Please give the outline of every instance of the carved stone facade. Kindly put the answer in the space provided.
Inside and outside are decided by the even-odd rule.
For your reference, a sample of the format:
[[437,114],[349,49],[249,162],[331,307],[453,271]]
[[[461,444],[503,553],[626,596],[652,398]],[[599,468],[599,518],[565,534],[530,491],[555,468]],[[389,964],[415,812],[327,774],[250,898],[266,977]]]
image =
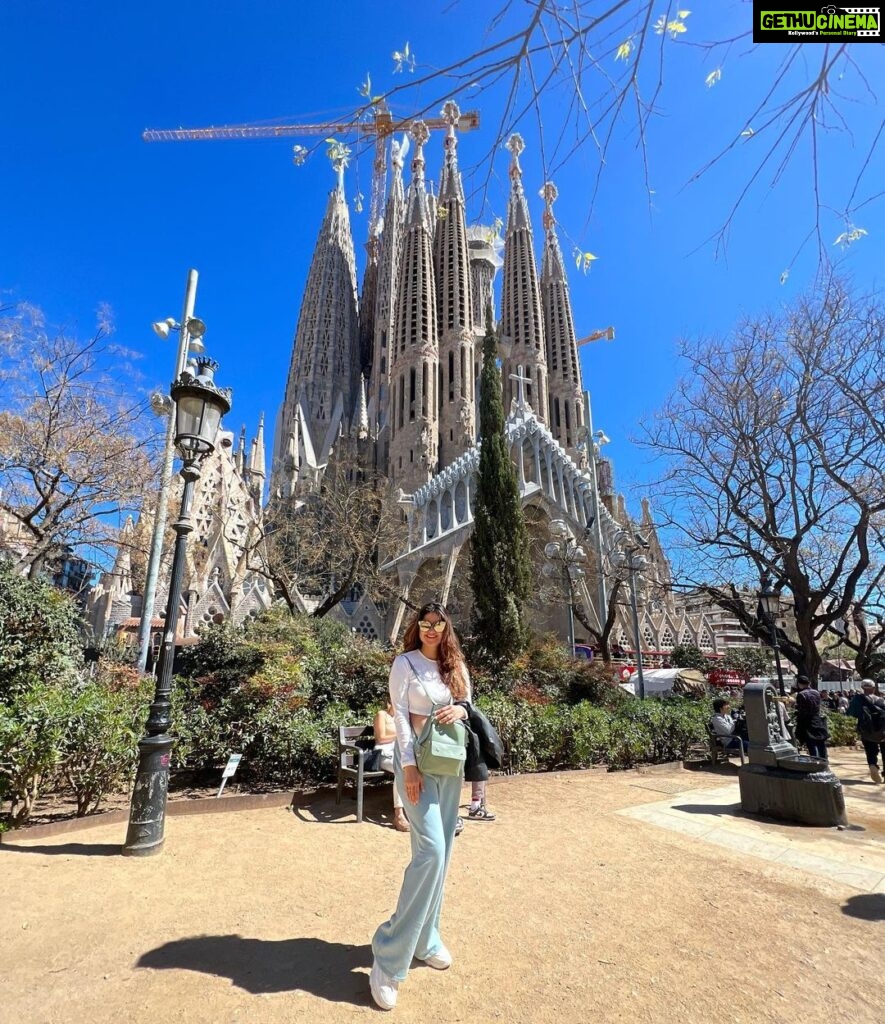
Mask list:
[[[354,310],[353,244],[341,180],[330,198],[308,276],[285,396],[278,416],[270,500],[316,486],[333,452],[358,453],[361,460],[390,482],[391,498],[407,511],[409,542],[387,562],[412,598],[436,595],[458,603],[458,584],[465,579],[479,445],[477,433],[480,344],[494,300],[494,279],[504,265],[498,330],[508,436],[525,507],[538,523],[562,517],[580,537],[598,515],[596,562],[607,566],[618,546],[620,531],[637,526],[652,535],[652,564],[660,584],[639,594],[642,644],[648,650],[663,650],[685,638],[713,651],[716,639],[703,614],[682,607],[667,589],[669,566],[656,538],[647,505],[635,525],[614,490],[609,462],[597,459],[601,496],[596,494],[590,470],[582,379],[568,282],[552,210],[558,192],[551,181],[543,184],[543,254],[539,276],[520,159],[525,144],[517,134],[508,141],[510,189],[503,240],[480,226],[469,227],[457,151],[458,107],[449,101],[441,113],[448,126],[443,141],[439,194],[435,199],[426,182],[427,127],[418,121],[407,138],[391,144],[392,181],[382,222],[371,226],[359,317]],[[356,629],[394,636],[399,628],[403,603],[386,619],[361,595],[335,611]],[[601,594],[581,583],[578,595],[590,619],[599,622]],[[633,648],[631,621],[623,616],[614,638],[627,651]],[[409,186],[403,185],[403,165],[411,144],[414,148]],[[346,373],[339,359],[351,351],[353,374]]]
[[[244,427],[235,451],[233,434],[221,430],[215,450],[203,463],[194,496],[192,515],[194,529],[189,538],[183,582],[178,634],[182,640],[195,636],[200,625],[228,620],[238,623],[270,607],[274,600],[270,585],[255,568],[255,542],[261,531],[265,467],[263,416],[247,456]],[[129,519],[122,529],[115,564],[88,593],[86,619],[97,640],[121,630],[135,636],[142,603],[140,582],[153,528],[153,515],[148,509],[135,524]],[[153,624],[160,630],[167,600],[172,544],[166,543],[160,570]],[[169,523],[177,517],[181,496],[181,482],[176,476],[169,501]],[[133,570],[133,561],[138,563],[138,573]]]

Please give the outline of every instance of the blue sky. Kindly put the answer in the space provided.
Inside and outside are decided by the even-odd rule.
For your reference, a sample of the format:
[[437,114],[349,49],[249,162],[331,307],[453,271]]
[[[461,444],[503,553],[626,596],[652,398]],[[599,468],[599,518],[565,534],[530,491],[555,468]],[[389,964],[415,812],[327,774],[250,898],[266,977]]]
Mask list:
[[[448,0],[315,3],[156,0],[150,5],[5,0],[0,15],[4,57],[0,70],[0,195],[3,199],[0,287],[5,301],[26,300],[42,307],[50,319],[90,332],[100,302],[113,308],[119,342],[141,354],[142,386],[167,385],[175,354],[149,331],[151,320],[179,315],[187,267],[200,270],[197,312],[208,324],[207,347],[221,363],[218,380],[235,388],[230,429],[245,421],[251,433],[261,410],[272,424],[284,387],[304,280],[333,172],[321,152],[296,169],[290,151],[296,140],[148,145],[140,139],[144,127],[195,126],[280,119],[307,122],[342,116],[359,101],[357,88],[370,71],[376,92],[401,82],[389,54],[408,40],[420,64],[443,65],[484,40],[485,24],[499,3],[453,4]],[[593,395],[595,425],[608,433],[619,483],[628,488],[653,476],[645,454],[630,444],[640,418],[662,405],[680,369],[674,355],[678,337],[727,331],[739,316],[788,300],[810,284],[818,262],[813,244],[792,259],[815,216],[810,189],[810,148],[803,142],[774,192],[764,178],[734,222],[726,257],[702,244],[720,225],[757,159],[753,139],[693,187],[683,188],[690,175],[735,134],[784,53],[779,45],[729,53],[718,85],[706,89],[703,79],[721,60],[686,42],[749,27],[747,5],[709,4],[692,13],[684,39],[668,48],[665,86],[649,136],[653,207],[650,211],[634,132],[627,122],[615,133],[597,204],[588,206],[599,158],[588,146],[554,176],[561,196],[556,207],[567,257],[575,245],[599,256],[590,274],[571,273],[577,333],[614,324],[618,340],[582,349],[584,380]],[[885,253],[885,203],[867,205],[855,219],[869,234],[843,254],[831,243],[845,226],[838,211],[883,113],[848,65],[839,85],[853,101],[846,107],[853,135],[830,136],[823,172],[823,234],[831,253],[862,287],[881,287]],[[460,140],[461,166],[468,168],[489,150],[502,95],[494,90],[476,101],[487,127]],[[502,151],[495,161],[484,219],[505,212],[508,153]],[[528,147],[523,159],[527,191],[534,200],[543,178],[532,122],[522,127]],[[885,87],[881,47],[853,47],[874,91]],[[347,171],[347,192],[369,194],[369,159],[363,158]],[[880,153],[866,174],[864,195],[885,179],[885,160]],[[442,139],[431,137],[427,172],[437,174]],[[361,259],[368,218],[354,214],[354,234]],[[403,115],[433,97],[425,89],[396,108]],[[819,60],[820,47],[808,47],[808,66]],[[537,241],[542,204],[534,202]]]

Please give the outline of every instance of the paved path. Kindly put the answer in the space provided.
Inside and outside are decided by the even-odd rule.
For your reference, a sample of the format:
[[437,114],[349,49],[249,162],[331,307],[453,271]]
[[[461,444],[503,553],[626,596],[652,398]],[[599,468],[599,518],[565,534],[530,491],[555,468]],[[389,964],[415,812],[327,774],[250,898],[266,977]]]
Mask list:
[[692,789],[674,794],[666,799],[629,807],[617,812],[627,817],[686,835],[731,851],[799,870],[812,876],[841,883],[859,892],[885,894],[885,786],[872,786],[862,757],[857,752],[837,751],[830,764],[843,783],[849,826],[846,830],[806,828],[759,821],[741,813],[739,788],[736,780],[710,789]]
[[[672,1024],[833,1024],[880,1024],[883,968],[885,787],[863,781],[859,754],[837,759],[847,782],[849,816],[865,826],[864,832],[788,828],[734,817],[735,768],[711,772],[669,769],[619,773],[586,772],[522,777],[492,782],[489,802],[500,815],[495,824],[468,822],[453,859],[442,930],[457,960],[450,971],[412,970],[392,1019],[403,1021]],[[172,1024],[272,1024],[376,1019],[367,992],[371,931],[394,907],[409,840],[389,827],[388,789],[369,799],[369,821],[356,827],[350,803],[339,811],[328,797],[294,813],[283,809],[169,819],[166,851],[158,858],[137,861],[117,855],[125,827],[102,825],[84,833],[0,848],[4,906],[0,921],[0,1023],[5,1024]]]

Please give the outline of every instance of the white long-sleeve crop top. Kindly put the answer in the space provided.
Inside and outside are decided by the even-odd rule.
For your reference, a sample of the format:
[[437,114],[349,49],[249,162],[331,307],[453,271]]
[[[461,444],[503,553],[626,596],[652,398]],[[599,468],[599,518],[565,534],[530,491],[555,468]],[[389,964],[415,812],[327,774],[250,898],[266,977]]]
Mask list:
[[[410,720],[410,713],[427,717],[432,711],[432,702],[438,705],[448,704],[452,699],[451,691],[440,676],[437,662],[424,656],[420,651],[415,650],[397,656],[392,665],[389,680],[389,692],[394,711],[394,718],[398,748],[402,766],[415,765],[414,736]],[[464,668],[467,685],[467,699],[470,699],[470,681]],[[416,673],[420,680],[421,686],[416,679]]]

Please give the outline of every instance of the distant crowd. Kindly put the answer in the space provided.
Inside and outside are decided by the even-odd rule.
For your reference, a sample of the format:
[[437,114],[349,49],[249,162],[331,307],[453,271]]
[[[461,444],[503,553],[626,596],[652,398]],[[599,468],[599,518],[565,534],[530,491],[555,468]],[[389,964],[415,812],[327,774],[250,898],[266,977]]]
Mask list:
[[[813,688],[809,679],[799,675],[789,697],[784,699],[793,712],[793,731],[797,745],[806,748],[809,755],[827,762],[829,733],[825,712],[845,715],[856,719],[859,738],[864,749],[871,779],[875,783],[882,783],[885,770],[885,699],[880,692],[884,687],[870,679],[863,679],[858,687],[821,691]],[[749,750],[749,740],[743,708],[738,707],[733,714],[729,698],[720,697],[714,700],[710,727],[722,747],[727,750]],[[882,770],[878,763],[881,756]]]

